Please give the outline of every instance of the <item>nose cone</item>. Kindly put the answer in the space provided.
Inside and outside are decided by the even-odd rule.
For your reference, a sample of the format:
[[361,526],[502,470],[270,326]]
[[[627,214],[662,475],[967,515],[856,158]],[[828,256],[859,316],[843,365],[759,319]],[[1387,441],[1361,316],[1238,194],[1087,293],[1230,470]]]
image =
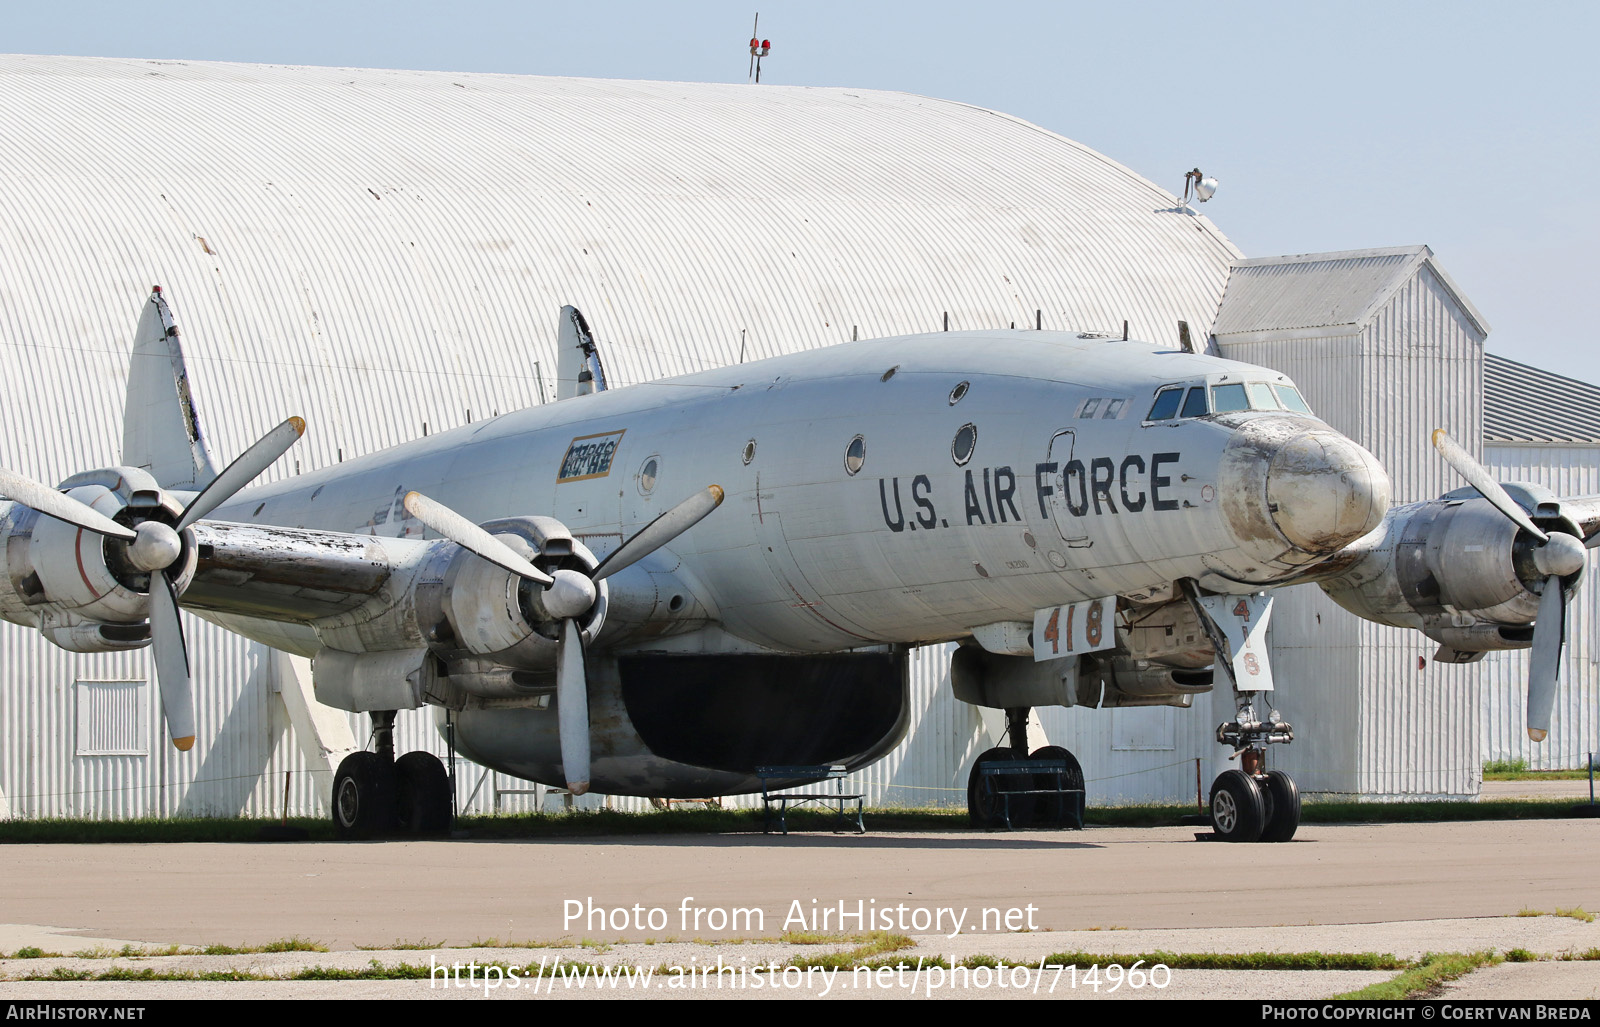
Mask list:
[[1327,428],[1314,428],[1283,440],[1268,462],[1265,489],[1268,515],[1281,535],[1297,549],[1312,554],[1330,554],[1377,528],[1390,503],[1390,482],[1387,473],[1372,454],[1349,439]]

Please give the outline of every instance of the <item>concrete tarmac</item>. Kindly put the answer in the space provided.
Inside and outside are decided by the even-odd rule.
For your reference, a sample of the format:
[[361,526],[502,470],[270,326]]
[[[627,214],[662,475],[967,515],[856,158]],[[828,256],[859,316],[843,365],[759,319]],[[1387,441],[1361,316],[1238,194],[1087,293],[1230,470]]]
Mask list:
[[[1600,820],[1308,826],[1288,845],[1233,845],[1196,841],[1193,828],[1054,831],[616,837],[536,841],[6,846],[0,912],[0,951],[109,952],[131,945],[258,945],[293,936],[319,942],[334,952],[274,955],[275,967],[333,966],[339,960],[537,962],[544,957],[645,966],[780,963],[815,947],[767,944],[790,931],[849,935],[880,928],[915,938],[905,957],[989,955],[1033,962],[1058,952],[1381,952],[1409,959],[1430,951],[1529,950],[1545,957],[1600,948],[1600,925],[1569,916],[1515,914],[1600,908],[1595,856]],[[1359,988],[1393,974],[1173,971],[1174,989],[1124,986],[1108,997],[1318,997]],[[1594,998],[1600,987],[1600,962],[1507,964],[1477,972],[1458,986],[1525,998]],[[248,983],[205,984],[220,997],[311,994],[353,998],[378,994],[468,997],[484,993],[411,981]],[[156,992],[188,983],[19,982],[51,971],[50,959],[0,961],[0,999]],[[136,959],[128,965],[154,969],[153,959],[195,961],[182,955]],[[509,945],[509,955],[448,947]],[[113,964],[97,958],[83,964],[93,973]],[[819,994],[821,980],[792,993]],[[782,997],[780,988],[742,997]],[[427,948],[376,952],[397,944]]]

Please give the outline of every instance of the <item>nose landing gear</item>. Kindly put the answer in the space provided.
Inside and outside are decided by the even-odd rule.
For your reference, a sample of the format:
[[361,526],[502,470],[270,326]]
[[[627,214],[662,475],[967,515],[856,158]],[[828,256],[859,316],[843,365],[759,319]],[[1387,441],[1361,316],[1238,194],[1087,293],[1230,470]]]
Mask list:
[[1301,807],[1298,790],[1292,779],[1280,770],[1264,771],[1266,745],[1293,741],[1293,728],[1272,709],[1263,723],[1256,714],[1255,697],[1274,688],[1264,637],[1272,602],[1270,595],[1230,596],[1202,596],[1192,579],[1183,581],[1183,589],[1213,645],[1217,663],[1231,684],[1236,705],[1236,720],[1218,726],[1217,742],[1234,747],[1241,767],[1220,774],[1212,786],[1210,802],[1213,827],[1218,839],[1233,842],[1282,842],[1292,839],[1300,823]]

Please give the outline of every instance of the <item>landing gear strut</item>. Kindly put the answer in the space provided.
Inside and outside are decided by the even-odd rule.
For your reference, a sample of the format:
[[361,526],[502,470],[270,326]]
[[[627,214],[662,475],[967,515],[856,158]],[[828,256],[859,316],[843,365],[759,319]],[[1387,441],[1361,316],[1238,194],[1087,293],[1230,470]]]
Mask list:
[[1214,831],[1221,840],[1235,842],[1280,842],[1292,840],[1300,822],[1301,806],[1297,786],[1284,771],[1265,771],[1265,745],[1293,741],[1293,727],[1282,720],[1276,710],[1270,711],[1266,722],[1257,720],[1254,710],[1255,692],[1236,690],[1237,720],[1219,725],[1216,736],[1219,743],[1234,746],[1241,768],[1220,774],[1211,788],[1211,808]]
[[449,779],[441,761],[430,753],[416,750],[395,759],[392,730],[396,711],[373,711],[375,752],[354,752],[344,759],[337,770],[333,790],[333,818],[339,834],[346,838],[367,838],[397,830],[411,834],[442,834],[450,829],[453,807]]
[[[1040,824],[1066,826],[1070,821],[1081,825],[1084,800],[1084,784],[1081,767],[1071,752],[1061,746],[1044,746],[1029,754],[1026,724],[1031,712],[1031,707],[1006,708],[1008,747],[991,748],[979,756],[970,772],[967,791],[969,814],[972,825],[989,829],[1006,826],[1018,827]],[[1024,770],[983,772],[987,764],[1016,761],[1066,763],[1065,773],[1037,773]]]

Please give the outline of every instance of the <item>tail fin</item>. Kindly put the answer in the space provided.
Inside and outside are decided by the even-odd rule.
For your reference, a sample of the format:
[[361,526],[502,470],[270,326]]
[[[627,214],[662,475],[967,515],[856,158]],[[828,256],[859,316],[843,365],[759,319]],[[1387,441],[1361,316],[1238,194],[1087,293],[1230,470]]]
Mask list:
[[215,478],[217,473],[206,443],[192,399],[178,330],[159,286],[155,286],[144,308],[136,332],[130,366],[125,409],[122,465],[146,469],[164,489],[199,490]]
[[559,323],[557,367],[557,400],[605,390],[607,385],[598,349],[586,320],[580,311],[570,305],[562,307]]

